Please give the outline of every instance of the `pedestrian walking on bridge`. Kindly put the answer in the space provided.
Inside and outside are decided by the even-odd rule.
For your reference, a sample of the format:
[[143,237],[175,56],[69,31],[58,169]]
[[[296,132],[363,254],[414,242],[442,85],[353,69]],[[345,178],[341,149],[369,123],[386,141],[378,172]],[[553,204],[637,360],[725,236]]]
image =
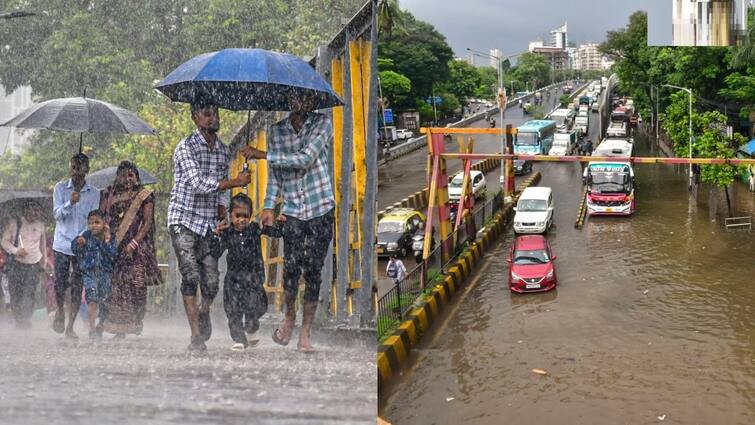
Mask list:
[[[229,179],[230,150],[217,136],[220,124],[217,106],[208,99],[198,98],[191,105],[191,117],[198,129],[177,145],[174,155],[174,185],[171,193],[168,211],[168,225],[181,276],[181,290],[184,305],[191,332],[190,351],[206,351],[205,343],[211,335],[210,307],[218,291],[219,285],[218,259],[214,256],[212,248],[214,241],[213,231],[225,217],[229,202],[226,192],[230,188],[246,186],[250,181],[249,172],[243,172],[233,179]],[[201,302],[197,302],[197,288],[201,288]]]
[[276,219],[284,223],[283,230],[285,279],[284,284],[285,319],[274,332],[272,337],[275,342],[284,346],[289,343],[295,324],[297,299],[300,277],[304,276],[305,284],[303,314],[298,346],[299,352],[308,353],[315,351],[310,342],[311,329],[319,301],[321,281],[321,272],[333,234],[335,200],[329,172],[328,147],[332,140],[333,130],[331,121],[326,115],[314,112],[315,98],[311,95],[291,98],[292,110],[291,115],[270,127],[268,142],[268,151],[264,152],[248,146],[241,149],[241,153],[248,158],[266,159],[269,169],[268,183],[261,221],[262,226],[272,226],[275,220],[274,211],[278,197],[282,198],[281,214]]

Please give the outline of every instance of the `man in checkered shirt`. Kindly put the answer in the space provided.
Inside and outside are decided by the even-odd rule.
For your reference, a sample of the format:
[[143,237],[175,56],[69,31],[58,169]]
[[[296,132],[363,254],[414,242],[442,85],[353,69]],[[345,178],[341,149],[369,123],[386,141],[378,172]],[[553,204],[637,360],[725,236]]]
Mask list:
[[[171,193],[168,215],[168,223],[173,247],[177,257],[179,269],[182,277],[181,292],[191,331],[190,351],[206,351],[205,343],[211,336],[210,306],[218,291],[219,282],[218,259],[212,254],[213,232],[219,222],[225,219],[228,202],[226,189],[245,186],[251,181],[247,171],[232,179],[228,178],[230,151],[217,136],[220,124],[217,106],[206,100],[197,100],[191,107],[191,116],[198,129],[180,142],[174,151],[174,186]],[[197,287],[201,287],[202,299],[197,303]]]
[[291,100],[292,112],[288,117],[272,126],[269,132],[267,153],[251,147],[242,148],[241,153],[248,158],[266,159],[269,168],[267,189],[261,221],[263,225],[273,223],[276,200],[281,197],[283,202],[278,220],[283,221],[284,260],[285,274],[284,289],[286,309],[285,319],[273,334],[273,340],[280,345],[288,345],[295,325],[296,313],[295,309],[300,277],[304,276],[305,284],[304,302],[298,350],[307,353],[314,351],[310,341],[311,327],[318,304],[322,269],[328,248],[332,241],[335,203],[328,166],[328,147],[332,140],[333,133],[331,121],[326,115],[314,112],[314,99],[305,96]]

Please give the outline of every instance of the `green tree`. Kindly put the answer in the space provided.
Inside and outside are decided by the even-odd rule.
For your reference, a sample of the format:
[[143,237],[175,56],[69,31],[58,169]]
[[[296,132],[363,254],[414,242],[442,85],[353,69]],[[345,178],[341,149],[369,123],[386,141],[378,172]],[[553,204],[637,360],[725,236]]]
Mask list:
[[495,97],[497,93],[498,81],[498,77],[497,70],[492,67],[481,67],[477,69],[479,77],[479,82],[474,95],[477,98],[485,98],[489,99]]
[[378,29],[381,34],[392,35],[394,29],[399,29],[402,33],[406,33],[406,31],[399,5],[397,0],[379,0],[378,5]]
[[440,95],[443,101],[440,105],[437,105],[440,114],[445,118],[452,116],[461,108],[461,103],[459,99],[452,93],[441,93]]
[[551,69],[547,59],[542,55],[528,52],[521,55],[516,67],[513,70],[513,75],[514,79],[523,82],[531,82],[535,87],[539,87],[551,81]]
[[431,95],[434,83],[445,81],[449,78],[450,73],[448,64],[453,58],[453,51],[447,43],[445,37],[441,34],[430,24],[415,19],[410,13],[401,11],[406,27],[406,33],[381,34],[379,44],[379,57],[391,60],[395,66],[393,70],[409,78],[412,82],[412,95],[416,98],[423,98]]
[[[26,19],[4,21],[0,27],[0,83],[9,92],[20,86],[31,86],[36,101],[59,97],[81,96],[86,89],[87,95],[133,110],[158,131],[159,138],[148,136],[119,137],[84,135],[84,150],[92,159],[92,170],[118,164],[122,159],[131,159],[157,176],[158,182],[155,188],[161,201],[172,185],[172,155],[175,145],[193,129],[186,105],[173,103],[152,89],[153,84],[181,63],[198,54],[228,47],[257,47],[287,52],[301,56],[311,54],[318,45],[328,42],[341,28],[341,18],[350,18],[364,4],[364,0],[256,0],[252,2],[233,0],[141,0],[127,1],[95,0],[74,2],[66,0],[6,0],[2,8],[34,10],[38,15]],[[6,155],[0,158],[0,187],[52,188],[55,182],[67,176],[68,160],[78,149],[78,135],[39,131],[34,137],[28,150],[21,156]],[[221,111],[221,139],[228,141],[246,119],[246,114]],[[158,229],[164,229],[164,214],[157,214]],[[158,205],[158,211],[165,211],[166,205]],[[160,230],[157,237],[166,237]]]
[[474,97],[482,81],[480,72],[473,66],[464,61],[452,60],[448,64],[450,73],[448,81],[444,85],[445,89],[452,94],[464,105],[466,105],[466,99]]
[[614,69],[618,76],[621,91],[634,98],[637,105],[641,108],[649,106],[651,84],[657,84],[657,75],[655,80],[651,73],[653,61],[659,48],[647,46],[647,16],[646,12],[637,11],[630,16],[628,25],[624,28],[607,33],[606,41],[599,47],[600,51],[615,61]]
[[[695,107],[696,102],[693,97],[692,126],[692,133],[693,137],[692,152],[693,157],[714,158],[734,158],[735,148],[747,140],[739,134],[735,133],[731,139],[726,136],[727,117],[720,112],[716,111],[708,111],[700,114],[696,112]],[[673,93],[671,104],[666,108],[661,121],[665,132],[669,135],[676,157],[689,157],[689,141],[690,137],[689,126],[689,111],[688,94],[681,92]],[[727,187],[732,184],[740,171],[740,167],[731,165],[702,165],[701,170],[701,181],[716,186],[725,191],[729,216],[733,215]]]
[[379,76],[382,92],[382,97],[390,102],[394,105],[400,105],[404,103],[410,95],[411,89],[411,81],[403,75],[392,71],[380,71]]

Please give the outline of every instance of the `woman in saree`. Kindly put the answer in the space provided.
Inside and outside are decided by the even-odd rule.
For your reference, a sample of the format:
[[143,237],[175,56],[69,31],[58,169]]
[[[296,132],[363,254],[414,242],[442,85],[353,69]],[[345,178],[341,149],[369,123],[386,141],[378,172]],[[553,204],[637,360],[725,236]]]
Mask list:
[[146,310],[148,286],[163,283],[156,259],[154,240],[154,193],[142,186],[137,166],[128,161],[122,161],[117,169],[116,181],[102,194],[100,209],[105,213],[110,229],[115,233],[117,253],[112,280],[112,292],[105,305],[103,331],[115,334],[117,338],[124,338],[126,334],[140,334],[143,327],[143,320]]

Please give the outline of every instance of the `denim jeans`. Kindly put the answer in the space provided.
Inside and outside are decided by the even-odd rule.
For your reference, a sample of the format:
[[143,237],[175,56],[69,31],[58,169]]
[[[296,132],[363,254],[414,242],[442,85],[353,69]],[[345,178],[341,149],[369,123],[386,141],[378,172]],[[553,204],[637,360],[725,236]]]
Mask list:
[[219,286],[219,277],[218,260],[212,253],[212,235],[201,236],[181,225],[170,225],[170,232],[172,244],[177,258],[179,270],[182,278],[181,293],[185,296],[196,296],[197,288],[201,288],[202,298],[211,303],[217,294]]
[[284,284],[284,290],[288,296],[297,296],[300,277],[304,276],[305,284],[304,302],[311,302],[319,301],[319,294],[321,283],[321,272],[329,245],[332,241],[334,220],[334,209],[323,216],[304,221],[288,216],[286,218],[283,229],[285,277]]
[[58,308],[63,308],[65,301],[65,292],[69,287],[71,291],[71,302],[78,306],[80,304],[83,288],[83,282],[82,275],[78,266],[78,261],[75,256],[71,256],[54,251],[55,269],[55,281],[56,299]]

